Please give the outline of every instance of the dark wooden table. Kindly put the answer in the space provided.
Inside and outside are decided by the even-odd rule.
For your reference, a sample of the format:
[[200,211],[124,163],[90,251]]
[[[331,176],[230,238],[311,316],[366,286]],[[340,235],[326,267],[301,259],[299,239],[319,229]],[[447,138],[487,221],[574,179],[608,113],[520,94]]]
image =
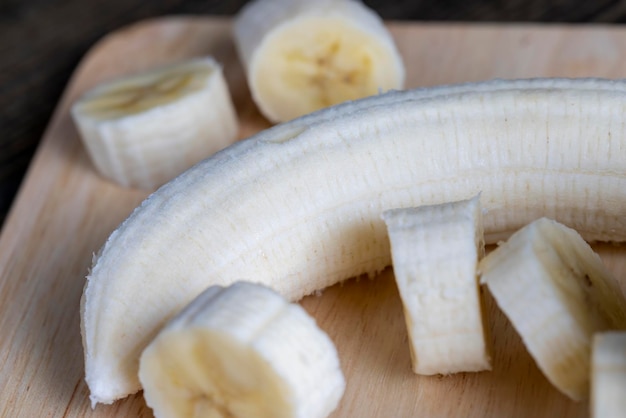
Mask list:
[[[91,45],[105,34],[135,21],[155,16],[179,14],[199,14],[232,15],[241,8],[246,0],[149,0],[0,0],[0,226],[12,201],[53,110],[74,68]],[[626,0],[598,0],[594,1],[572,0],[443,0],[436,1],[415,0],[365,0],[367,4],[377,11],[386,20],[446,21],[549,22],[585,23],[589,22],[620,23],[626,21]]]

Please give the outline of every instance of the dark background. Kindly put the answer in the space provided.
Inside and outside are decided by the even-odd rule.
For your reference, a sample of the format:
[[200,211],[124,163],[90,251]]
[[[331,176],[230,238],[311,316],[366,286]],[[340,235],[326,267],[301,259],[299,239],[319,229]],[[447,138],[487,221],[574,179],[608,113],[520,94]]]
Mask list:
[[[0,226],[54,108],[73,70],[90,46],[105,34],[133,22],[154,16],[192,14],[233,15],[245,4],[245,0],[58,0],[0,0]],[[364,0],[386,20],[443,21],[535,22],[600,23],[621,23],[626,21],[626,0],[436,0]]]

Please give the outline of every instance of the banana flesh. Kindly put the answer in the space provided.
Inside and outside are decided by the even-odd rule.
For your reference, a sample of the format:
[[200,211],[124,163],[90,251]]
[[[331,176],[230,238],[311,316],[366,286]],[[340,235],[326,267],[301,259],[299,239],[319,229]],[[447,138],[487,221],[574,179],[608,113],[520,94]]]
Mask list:
[[382,213],[389,232],[395,278],[403,304],[409,339],[414,373],[426,375],[491,370],[490,350],[485,338],[486,327],[477,277],[477,264],[484,251],[481,207],[478,196],[472,199],[438,205],[392,210]]
[[595,332],[611,329],[626,329],[626,302],[617,281],[607,270],[599,257],[577,232],[554,221],[543,218],[530,224],[511,236],[509,240],[481,260],[479,267],[482,282],[486,284],[501,309],[510,320],[542,372],[555,387],[575,401],[588,398],[592,339]]
[[591,418],[617,418],[626,416],[626,361],[626,332],[610,331],[595,334],[593,338],[591,376]]
[[153,409],[157,418],[195,417],[324,418],[336,408],[344,392],[345,382],[334,345],[303,308],[296,304],[291,304],[278,294],[265,286],[244,282],[238,282],[227,288],[216,286],[207,289],[179,314],[169,322],[142,354],[140,359],[139,374],[147,404]]
[[350,277],[366,274],[372,275],[391,264],[389,241],[381,213],[388,209],[437,204],[471,198],[480,192],[486,243],[493,243],[543,215],[579,230],[589,240],[624,241],[626,237],[626,126],[622,110],[626,105],[626,81],[547,79],[491,82],[393,92],[339,105],[275,127],[238,142],[187,171],[155,192],[114,231],[95,258],[85,286],[81,314],[86,376],[93,402],[108,403],[141,389],[137,376],[137,362],[142,351],[166,321],[210,285],[227,285],[245,278],[268,285],[292,301]]
[[238,132],[238,124],[234,107],[219,64],[210,57],[192,60],[125,77],[100,85],[89,91],[74,104],[71,113],[90,157],[99,173],[105,177],[123,186],[153,189],[170,180],[199,161],[234,142]]
[[244,7],[235,20],[234,34],[240,57],[245,66],[248,83],[254,100],[263,114],[272,122],[282,122],[343,101],[352,100],[403,87],[405,74],[402,59],[391,36],[379,16],[360,1],[348,0],[255,0]]

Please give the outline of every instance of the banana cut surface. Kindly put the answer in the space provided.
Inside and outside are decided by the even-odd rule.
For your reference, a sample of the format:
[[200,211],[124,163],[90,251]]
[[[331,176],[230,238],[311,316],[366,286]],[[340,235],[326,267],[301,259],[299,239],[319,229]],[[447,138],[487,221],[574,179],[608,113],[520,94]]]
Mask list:
[[83,95],[72,107],[72,115],[91,160],[100,174],[121,185],[149,189],[154,189],[170,180],[202,159],[231,144],[236,140],[238,129],[237,116],[220,66],[213,58],[205,57],[179,63],[120,78],[97,86]]
[[112,233],[96,256],[85,285],[81,313],[86,379],[94,402],[108,403],[141,389],[136,370],[140,354],[167,320],[210,285],[226,286],[238,280],[258,281],[293,301],[345,279],[363,274],[374,275],[391,264],[391,252],[382,213],[389,209],[421,206],[468,199],[480,193],[486,243],[497,242],[530,222],[545,216],[576,229],[588,240],[626,241],[626,111],[626,82],[595,79],[538,79],[534,80],[505,80],[391,92],[327,108],[269,129],[238,142],[191,168],[153,193]]
[[235,20],[234,34],[240,57],[246,70],[247,79],[254,100],[263,114],[272,122],[283,122],[325,107],[403,87],[405,74],[403,62],[392,37],[379,16],[359,0],[255,0],[244,7]]

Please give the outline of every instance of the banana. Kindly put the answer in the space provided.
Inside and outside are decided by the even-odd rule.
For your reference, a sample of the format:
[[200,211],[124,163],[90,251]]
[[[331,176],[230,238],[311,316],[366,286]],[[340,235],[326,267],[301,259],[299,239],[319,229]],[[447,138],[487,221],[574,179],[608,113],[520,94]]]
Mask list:
[[626,332],[611,331],[594,334],[593,338],[591,370],[591,418],[620,418],[626,415],[626,372]]
[[531,223],[514,234],[507,241],[480,261],[479,266],[482,282],[486,284],[501,309],[509,319],[522,338],[523,342],[543,373],[556,388],[574,400],[587,399],[589,387],[592,337],[595,332],[611,329],[626,329],[626,302],[617,281],[605,268],[600,258],[576,231],[549,219],[543,218]]
[[344,392],[345,382],[336,350],[332,342],[300,305],[290,303],[281,296],[265,286],[244,282],[238,282],[228,287],[212,286],[202,293],[166,325],[140,356],[139,375],[147,404],[154,410],[156,418],[194,417],[325,418],[336,408]]
[[624,241],[626,237],[626,111],[626,81],[545,79],[539,80],[500,81],[392,92],[338,105],[269,129],[230,146],[172,180],[148,197],[111,235],[95,257],[84,288],[81,316],[86,378],[93,403],[108,403],[141,389],[137,376],[139,355],[166,321],[210,285],[227,285],[237,280],[252,280],[270,286],[291,301],[345,279],[363,274],[372,275],[391,264],[389,241],[381,213],[388,209],[434,204],[471,198],[480,192],[484,213],[485,241],[493,243],[540,216],[551,217],[582,232],[590,240]]
[[101,175],[123,186],[153,189],[170,180],[202,159],[234,142],[238,132],[238,123],[234,107],[219,64],[213,58],[205,57],[155,69],[102,84],[89,91],[72,106],[71,113],[90,158]]
[[426,375],[482,371],[491,369],[490,349],[485,339],[486,328],[477,276],[478,259],[484,255],[482,217],[479,196],[472,199],[438,205],[389,210],[383,213],[383,218],[387,225],[392,253],[392,261],[396,283],[402,300],[409,338],[414,373]]
[[358,0],[256,0],[247,4],[236,17],[234,25],[234,36],[240,59],[244,66],[252,97],[263,115],[273,122],[282,122],[343,101],[352,100],[403,87],[405,75],[403,62],[392,37],[377,14]]

